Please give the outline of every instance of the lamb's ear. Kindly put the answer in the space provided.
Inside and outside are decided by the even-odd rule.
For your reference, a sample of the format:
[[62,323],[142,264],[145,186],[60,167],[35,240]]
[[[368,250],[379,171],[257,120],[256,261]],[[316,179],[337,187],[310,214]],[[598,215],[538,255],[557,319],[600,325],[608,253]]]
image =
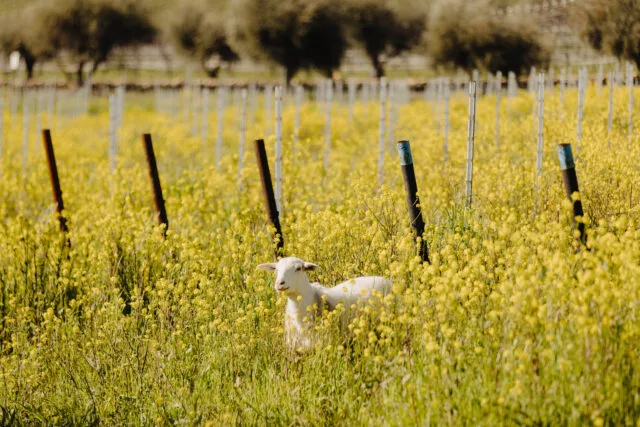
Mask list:
[[276,269],[276,264],[274,263],[264,263],[258,265],[257,268],[267,271],[275,271]]
[[306,262],[304,262],[303,266],[303,270],[306,271],[313,271],[319,268],[321,268],[317,265],[312,263]]

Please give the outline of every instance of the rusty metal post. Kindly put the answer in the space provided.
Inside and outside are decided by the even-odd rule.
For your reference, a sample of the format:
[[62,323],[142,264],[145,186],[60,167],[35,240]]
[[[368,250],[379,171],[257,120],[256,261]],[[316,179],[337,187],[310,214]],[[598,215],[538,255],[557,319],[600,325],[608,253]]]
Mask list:
[[[580,234],[580,240],[584,245],[586,241],[585,224],[583,218],[584,214],[582,204],[579,195],[579,189],[574,160],[570,144],[560,144],[558,147],[558,154],[563,177],[566,194],[573,205],[573,211],[574,223],[576,223]],[[573,198],[574,193],[578,194],[577,198]]]
[[257,160],[262,184],[265,206],[267,212],[270,220],[276,230],[276,234],[274,238],[276,245],[276,256],[283,254],[284,248],[284,242],[281,227],[279,220],[279,215],[276,203],[266,152],[264,141],[262,138],[254,141]]
[[414,230],[416,240],[421,238],[420,243],[419,254],[424,262],[430,263],[428,255],[428,248],[423,236],[424,234],[425,224],[421,212],[419,198],[417,194],[417,185],[409,141],[399,141],[397,145],[406,193],[406,198],[412,227]]
[[164,225],[163,234],[166,238],[166,234],[168,227],[168,221],[158,172],[157,167],[156,159],[153,147],[151,135],[147,133],[143,135],[143,143],[149,168],[149,174],[151,179],[154,195],[155,205],[158,217],[158,221],[160,225]]
[[43,142],[46,155],[53,194],[53,199],[56,206],[56,210],[58,217],[60,230],[64,233],[68,233],[68,227],[66,223],[66,219],[62,214],[64,206],[58,172],[52,141],[51,134],[49,129],[44,129],[42,132]]

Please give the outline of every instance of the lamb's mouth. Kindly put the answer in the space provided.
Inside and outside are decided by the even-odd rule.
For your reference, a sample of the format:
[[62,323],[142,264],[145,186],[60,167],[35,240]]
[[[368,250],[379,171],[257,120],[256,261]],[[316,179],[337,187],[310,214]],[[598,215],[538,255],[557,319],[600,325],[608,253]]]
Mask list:
[[278,292],[282,292],[287,290],[290,288],[288,287],[276,287],[276,289]]

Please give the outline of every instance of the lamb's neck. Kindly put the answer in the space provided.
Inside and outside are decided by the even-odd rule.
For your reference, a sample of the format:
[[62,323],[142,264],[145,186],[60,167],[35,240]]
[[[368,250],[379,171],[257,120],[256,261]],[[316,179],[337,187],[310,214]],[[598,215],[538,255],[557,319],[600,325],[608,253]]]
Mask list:
[[[288,303],[287,312],[291,315],[295,315],[298,321],[302,321],[307,315],[310,318],[315,315],[320,308],[322,301],[315,288],[308,282],[308,286],[304,286],[302,290],[292,294],[288,295]],[[307,307],[311,306],[316,303],[316,309],[311,312],[307,310]]]

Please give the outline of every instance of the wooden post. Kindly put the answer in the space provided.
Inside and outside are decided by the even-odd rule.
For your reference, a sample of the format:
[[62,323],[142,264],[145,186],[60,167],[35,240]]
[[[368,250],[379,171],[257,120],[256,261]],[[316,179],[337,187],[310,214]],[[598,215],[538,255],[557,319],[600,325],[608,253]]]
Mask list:
[[260,139],[255,140],[255,150],[262,184],[265,207],[270,220],[276,231],[274,238],[276,246],[275,251],[277,256],[283,254],[284,248],[284,242],[279,219],[279,215],[276,203],[265,147],[264,140]]
[[216,154],[216,165],[217,171],[221,169],[222,154],[223,142],[223,133],[224,113],[226,92],[223,87],[219,86],[216,90],[217,100],[217,134],[215,156]]
[[607,131],[609,138],[609,147],[611,144],[611,138],[613,119],[613,106],[614,84],[614,73],[609,71],[608,76],[609,95],[608,118]]
[[423,261],[429,263],[428,248],[423,236],[424,234],[425,224],[422,216],[419,199],[417,192],[417,185],[409,141],[399,141],[397,145],[406,193],[406,198],[411,224],[415,234],[415,239],[420,243],[419,254]]
[[283,175],[283,154],[282,131],[282,87],[278,85],[274,87],[275,97],[275,200],[278,211],[282,211],[283,206],[282,199]]
[[[558,154],[563,177],[566,194],[573,205],[573,211],[574,223],[576,223],[580,234],[580,240],[584,245],[586,242],[585,226],[583,218],[584,215],[582,205],[579,194],[579,189],[574,160],[570,144],[562,144],[558,146]],[[576,198],[573,193],[578,193]]]
[[53,146],[50,131],[49,129],[44,129],[42,132],[43,141],[48,167],[51,184],[52,185],[53,199],[56,206],[56,211],[58,216],[60,232],[67,233],[68,229],[66,222],[66,218],[62,215],[64,207],[56,160]]
[[241,94],[242,107],[241,112],[240,136],[239,147],[238,172],[238,182],[241,183],[242,181],[242,171],[244,162],[245,150],[246,130],[247,108],[247,100],[248,94],[246,88],[243,88]]
[[500,133],[500,114],[501,100],[502,78],[502,74],[499,70],[496,75],[496,92],[495,90],[496,98],[496,109],[495,132],[495,141],[496,147],[499,147]]
[[444,87],[443,86],[444,106],[444,135],[443,133],[444,141],[443,145],[444,157],[444,161],[447,162],[449,161],[449,140],[450,118],[450,84],[448,78]]
[[153,147],[151,135],[147,133],[148,134],[143,134],[143,143],[149,168],[149,173],[151,180],[154,194],[154,198],[159,224],[164,225],[163,234],[166,237],[168,226],[168,221],[158,172],[157,167],[156,159]]

